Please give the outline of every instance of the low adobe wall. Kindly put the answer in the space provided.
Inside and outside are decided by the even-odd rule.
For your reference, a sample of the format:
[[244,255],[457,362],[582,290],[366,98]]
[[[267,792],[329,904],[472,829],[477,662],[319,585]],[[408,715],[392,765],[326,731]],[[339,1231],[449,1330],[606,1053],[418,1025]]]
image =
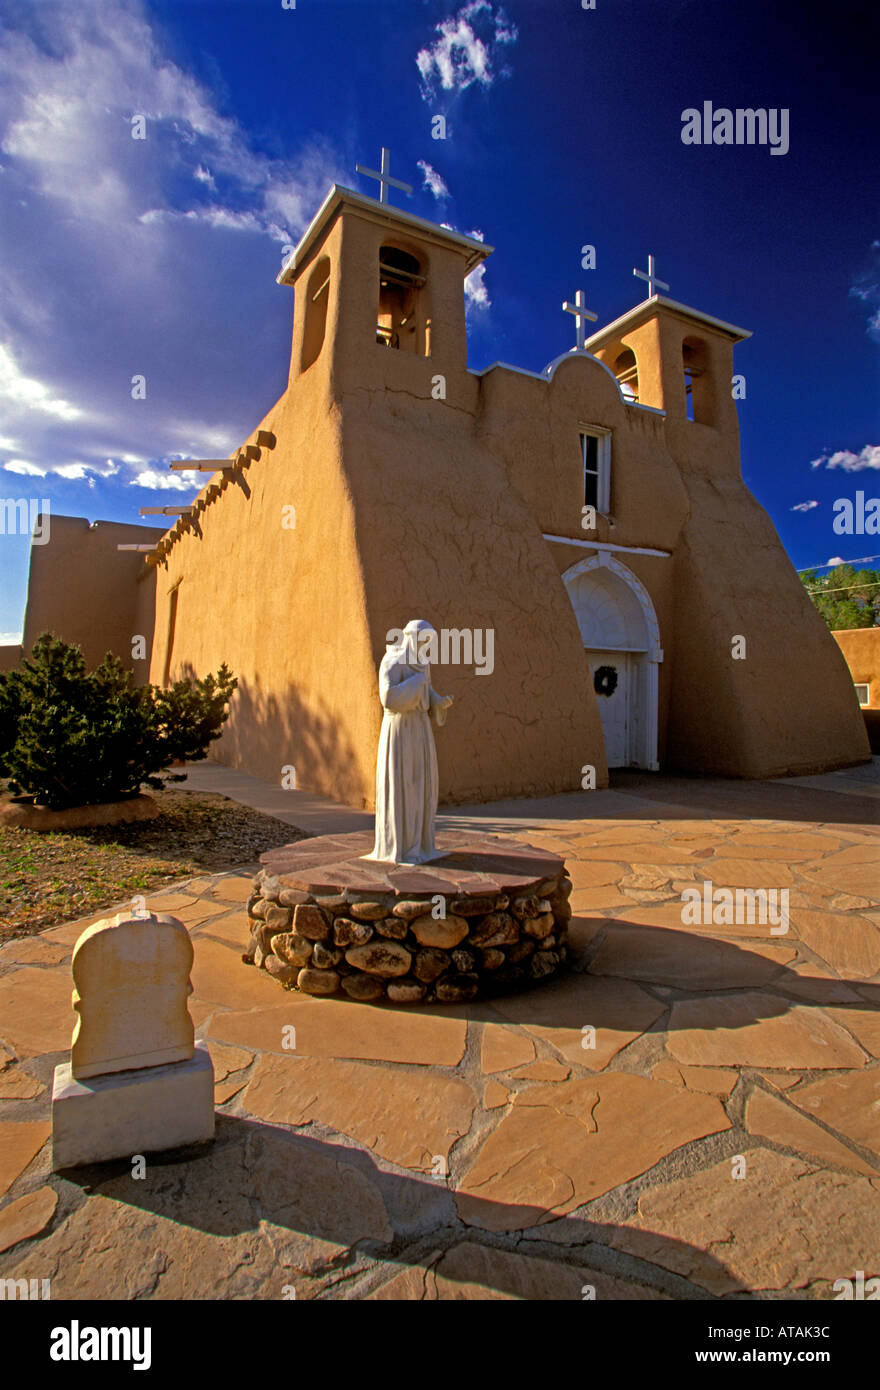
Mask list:
[[854,684],[867,684],[869,697],[865,708],[880,710],[880,627],[840,630],[833,630],[831,634],[837,643],[848,665]]

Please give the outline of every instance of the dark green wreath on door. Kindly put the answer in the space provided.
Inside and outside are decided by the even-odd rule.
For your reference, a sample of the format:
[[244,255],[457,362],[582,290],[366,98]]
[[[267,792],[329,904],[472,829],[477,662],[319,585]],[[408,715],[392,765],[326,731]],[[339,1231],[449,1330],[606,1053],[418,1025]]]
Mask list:
[[603,665],[596,669],[594,676],[594,688],[597,694],[608,697],[612,696],[618,686],[618,674],[616,668],[608,665]]

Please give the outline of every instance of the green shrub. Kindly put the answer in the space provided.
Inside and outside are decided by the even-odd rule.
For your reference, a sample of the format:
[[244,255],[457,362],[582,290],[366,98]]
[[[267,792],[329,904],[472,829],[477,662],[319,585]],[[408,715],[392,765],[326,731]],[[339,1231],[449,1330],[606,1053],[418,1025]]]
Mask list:
[[211,741],[219,737],[237,681],[223,664],[216,675],[178,681],[166,691],[154,686],[137,687],[119,659],[108,653],[96,669],[88,673],[81,649],[45,633],[35,641],[32,653],[17,669],[0,674],[0,775],[9,778],[11,789],[53,809],[110,801],[137,794],[142,784],[159,790],[167,780],[182,780],[182,775],[164,772],[173,761],[203,759]]

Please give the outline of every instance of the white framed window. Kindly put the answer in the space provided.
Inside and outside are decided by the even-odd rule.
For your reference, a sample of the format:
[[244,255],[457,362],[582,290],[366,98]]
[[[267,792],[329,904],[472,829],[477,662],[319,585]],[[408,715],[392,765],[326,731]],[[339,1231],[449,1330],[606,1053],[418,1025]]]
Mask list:
[[866,683],[855,683],[855,689],[860,705],[865,706],[869,705],[869,685]]
[[599,514],[607,515],[610,511],[611,432],[600,427],[580,425],[580,446],[583,470],[584,505],[594,507]]

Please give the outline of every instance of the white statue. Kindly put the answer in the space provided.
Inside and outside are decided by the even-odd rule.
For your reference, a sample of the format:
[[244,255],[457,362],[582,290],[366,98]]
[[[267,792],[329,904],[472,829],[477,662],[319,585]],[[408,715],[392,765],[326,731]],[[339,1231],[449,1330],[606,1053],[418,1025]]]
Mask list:
[[440,697],[431,687],[427,652],[438,638],[428,621],[414,619],[403,629],[402,640],[388,649],[379,667],[379,692],[384,711],[377,758],[375,830],[374,851],[364,858],[402,864],[421,864],[435,858],[434,827],[438,798],[438,771],[431,720],[441,727],[454,697]]

